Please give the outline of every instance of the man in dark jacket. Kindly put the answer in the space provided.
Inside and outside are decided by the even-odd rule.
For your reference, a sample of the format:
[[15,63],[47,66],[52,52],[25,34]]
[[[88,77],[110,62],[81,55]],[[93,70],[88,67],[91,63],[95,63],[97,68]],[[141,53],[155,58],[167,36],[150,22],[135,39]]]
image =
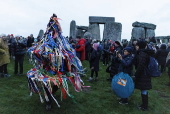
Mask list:
[[118,54],[122,54],[122,50],[123,48],[120,43],[119,41],[115,41],[115,52],[114,50],[112,61],[110,67],[109,65],[110,69],[110,77],[106,79],[109,81],[111,81],[114,75],[116,75],[118,72],[119,62],[116,61],[117,56]]
[[166,67],[165,66],[166,62],[166,58],[168,54],[168,50],[166,48],[166,44],[161,44],[160,49],[157,50],[155,57],[156,58],[158,62],[160,67],[161,67],[161,73],[163,73],[165,71]]
[[148,91],[146,90],[152,89],[151,80],[151,76],[150,76],[146,73],[145,69],[148,65],[149,64],[150,56],[153,56],[154,54],[154,50],[152,50],[146,49],[147,44],[146,42],[142,40],[143,41],[138,41],[136,45],[137,55],[136,54],[137,68],[135,74],[135,87],[136,89],[140,89],[141,91],[142,103],[138,108],[144,111],[148,110]]
[[23,68],[24,56],[26,52],[26,48],[27,44],[26,43],[23,39],[18,36],[15,38],[14,37],[12,41],[11,42],[11,47],[13,54],[15,57],[15,67],[14,74],[17,75],[18,73],[18,64],[19,62],[20,70],[19,75],[22,75],[23,73]]

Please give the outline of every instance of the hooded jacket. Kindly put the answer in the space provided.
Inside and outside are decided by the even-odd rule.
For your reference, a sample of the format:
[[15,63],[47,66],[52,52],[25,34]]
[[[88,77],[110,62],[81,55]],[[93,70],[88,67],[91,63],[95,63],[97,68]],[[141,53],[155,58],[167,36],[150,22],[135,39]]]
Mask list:
[[80,59],[81,61],[85,60],[85,46],[86,40],[83,38],[81,38],[76,45],[81,46],[77,49],[76,50],[75,48],[76,52],[80,53]]
[[151,76],[147,75],[145,71],[145,69],[148,65],[149,64],[150,56],[154,56],[155,52],[154,54],[154,50],[142,49],[138,51],[137,54],[137,61],[136,65],[137,63],[137,68],[135,74],[135,88],[138,89],[143,90],[147,90],[152,89],[151,78]]

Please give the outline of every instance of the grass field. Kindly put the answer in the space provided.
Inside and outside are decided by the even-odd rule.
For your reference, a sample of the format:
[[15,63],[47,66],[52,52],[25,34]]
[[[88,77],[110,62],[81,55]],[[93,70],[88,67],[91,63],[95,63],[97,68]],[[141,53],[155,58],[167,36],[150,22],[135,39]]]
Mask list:
[[[149,91],[149,111],[145,112],[141,111],[137,109],[136,105],[141,103],[141,98],[139,90],[135,90],[133,94],[129,99],[129,105],[121,105],[118,103],[116,95],[112,92],[111,87],[111,82],[105,81],[109,74],[105,72],[106,66],[100,65],[99,78],[98,82],[89,82],[86,80],[90,77],[89,63],[86,61],[83,62],[83,66],[88,68],[88,72],[86,73],[88,77],[81,77],[86,86],[91,86],[88,91],[78,92],[80,93],[75,92],[72,86],[69,86],[70,92],[75,98],[76,103],[69,97],[61,102],[60,97],[60,91],[57,91],[56,95],[58,100],[61,107],[59,109],[53,101],[52,111],[45,111],[45,104],[40,102],[38,94],[33,94],[33,96],[29,96],[29,88],[28,90],[26,75],[20,76],[14,76],[13,74],[14,64],[12,59],[11,62],[8,66],[8,71],[12,76],[9,78],[0,78],[0,114],[57,114],[170,114],[170,86],[166,86],[169,80],[166,72],[161,76],[157,78],[152,78],[153,89]],[[24,66],[24,72],[25,74],[32,66],[25,57]]]

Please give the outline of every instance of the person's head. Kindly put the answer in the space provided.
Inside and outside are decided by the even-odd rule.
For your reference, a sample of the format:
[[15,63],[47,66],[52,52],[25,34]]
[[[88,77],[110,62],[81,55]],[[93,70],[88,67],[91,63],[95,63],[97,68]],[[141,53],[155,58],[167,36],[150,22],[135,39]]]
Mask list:
[[6,39],[6,34],[1,34],[2,39],[5,41]]
[[132,48],[130,47],[125,47],[124,50],[124,55],[128,55],[132,53]]
[[115,47],[117,47],[121,45],[119,41],[115,41]]
[[170,43],[168,43],[167,46],[170,47]]
[[76,40],[77,42],[82,38],[80,36],[76,36]]
[[146,41],[142,40],[138,40],[140,41],[137,41],[136,46],[135,45],[136,50],[143,49],[145,49],[147,45]]
[[18,36],[17,34],[15,37],[16,40],[19,40],[20,38],[19,34]]
[[162,43],[160,47],[160,49],[166,49],[166,47],[167,49],[166,44]]
[[133,40],[132,43],[135,47],[135,44],[136,46],[137,40]]
[[94,43],[93,45],[93,49],[96,50],[97,50],[97,49],[99,45],[98,43]]
[[33,34],[30,34],[30,37],[33,37]]

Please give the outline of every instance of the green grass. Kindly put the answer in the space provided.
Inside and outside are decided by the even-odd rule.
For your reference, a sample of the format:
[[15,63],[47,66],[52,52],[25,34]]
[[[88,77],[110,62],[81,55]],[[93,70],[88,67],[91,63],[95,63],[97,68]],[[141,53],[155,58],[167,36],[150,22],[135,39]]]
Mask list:
[[[60,100],[60,91],[57,91],[57,99],[61,107],[60,108],[53,102],[52,110],[47,112],[45,109],[45,103],[41,104],[38,94],[33,94],[33,96],[29,96],[29,92],[27,80],[26,75],[20,76],[16,76],[12,75],[14,71],[13,72],[14,67],[13,66],[14,64],[12,59],[11,62],[8,66],[8,71],[12,76],[9,78],[0,78],[0,114],[57,114],[112,114],[170,114],[170,86],[166,86],[169,80],[166,72],[160,77],[156,78],[152,78],[153,89],[149,91],[149,111],[145,112],[141,111],[136,108],[136,105],[141,103],[141,98],[139,90],[135,90],[133,95],[129,99],[129,105],[120,105],[116,99],[117,99],[116,95],[112,92],[111,87],[111,82],[107,82],[106,79],[110,75],[105,72],[106,66],[100,65],[99,78],[99,82],[91,82],[93,83],[87,81],[90,75],[89,63],[85,60],[82,65],[88,69],[87,76],[82,78],[86,86],[92,86],[89,88],[87,88],[87,91],[77,92],[74,91],[73,87],[69,84],[70,94],[74,95],[76,103],[69,97],[66,99]],[[31,63],[30,65],[28,61],[25,57],[24,66],[24,73],[26,74],[27,71],[32,68]]]

